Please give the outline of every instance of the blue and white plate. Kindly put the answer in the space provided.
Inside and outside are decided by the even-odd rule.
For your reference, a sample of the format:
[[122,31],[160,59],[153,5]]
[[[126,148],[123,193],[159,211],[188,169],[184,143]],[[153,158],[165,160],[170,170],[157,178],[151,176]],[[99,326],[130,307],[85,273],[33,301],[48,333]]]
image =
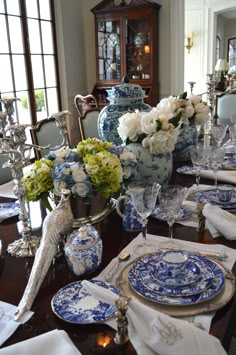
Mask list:
[[231,202],[220,202],[217,196],[216,197],[217,192],[216,189],[211,189],[209,190],[205,190],[197,192],[194,193],[196,201],[198,201],[204,203],[213,203],[223,209],[228,210],[235,210],[236,208],[236,189],[233,189],[232,192],[232,197],[230,201]]
[[149,264],[143,263],[141,259],[136,263],[132,266],[134,274],[140,279],[144,286],[153,291],[159,293],[163,295],[168,295],[173,297],[186,296],[191,296],[202,292],[209,288],[213,280],[214,275],[209,267],[202,268],[202,264],[197,259],[190,257],[186,265],[186,271],[185,275],[177,275],[177,277],[168,278],[167,272],[165,274],[166,278],[164,283],[159,281],[158,282],[158,278],[163,279],[164,274],[158,275],[159,265],[161,261],[157,259],[156,255],[152,255],[149,259]]
[[229,159],[225,159],[222,166],[224,169],[231,170],[236,170],[236,159],[234,158],[227,158]]
[[[101,302],[95,299],[92,295],[87,292],[82,288],[81,281],[78,281],[67,285],[58,291],[53,298],[51,302],[51,306],[54,313],[60,318],[67,322],[71,323],[82,324],[95,323],[102,322],[112,317],[116,311],[116,308],[111,305]],[[113,286],[105,282],[98,280],[91,280],[91,282],[110,290],[119,295],[121,294],[119,290]]]
[[0,203],[0,222],[1,222],[6,219],[17,215],[20,213],[20,207],[19,203],[15,202],[8,202],[4,203]]
[[[176,169],[177,172],[180,173],[189,173],[194,172],[196,171],[196,167],[192,166],[193,165],[189,165],[187,166],[182,166]],[[203,166],[202,165],[201,170],[209,170],[208,166],[206,165],[207,166]]]
[[[129,283],[131,287],[136,293],[145,298],[153,301],[160,304],[185,306],[204,302],[214,298],[223,288],[225,283],[224,274],[220,267],[215,263],[211,260],[203,256],[191,254],[189,252],[189,259],[193,256],[193,260],[198,261],[201,265],[202,270],[205,268],[210,269],[213,274],[213,279],[209,287],[202,292],[197,294],[186,296],[180,295],[179,297],[175,297],[157,292],[145,286],[139,277],[138,277],[134,267],[131,267],[129,271],[128,276]],[[157,261],[161,256],[161,252],[151,254],[140,258],[144,265],[150,264],[150,260],[153,260],[153,255],[156,255]],[[138,264],[136,262],[134,265]]]
[[[175,221],[181,220],[189,218],[192,214],[192,211],[185,208],[181,208],[181,209],[176,217]],[[152,217],[154,217],[160,220],[161,220],[165,221],[166,219],[164,215],[161,212],[159,207],[156,207],[152,214]]]

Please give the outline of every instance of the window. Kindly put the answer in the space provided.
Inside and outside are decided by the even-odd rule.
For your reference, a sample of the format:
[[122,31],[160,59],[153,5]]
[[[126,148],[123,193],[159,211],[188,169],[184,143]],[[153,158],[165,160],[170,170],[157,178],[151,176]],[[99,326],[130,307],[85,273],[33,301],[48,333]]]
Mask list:
[[61,110],[61,105],[59,85],[55,30],[55,22],[54,15],[53,0],[0,0],[0,31],[1,35],[0,58],[0,66],[1,70],[0,81],[1,98],[16,97],[22,100],[17,102],[15,108],[15,117],[19,123],[30,123],[35,124],[40,120],[47,117],[51,114]]
[[234,72],[236,73],[236,38],[232,38],[228,40],[228,57],[229,69],[234,68]]
[[216,36],[216,55],[215,62],[216,64],[219,58],[220,60],[220,37],[218,36]]

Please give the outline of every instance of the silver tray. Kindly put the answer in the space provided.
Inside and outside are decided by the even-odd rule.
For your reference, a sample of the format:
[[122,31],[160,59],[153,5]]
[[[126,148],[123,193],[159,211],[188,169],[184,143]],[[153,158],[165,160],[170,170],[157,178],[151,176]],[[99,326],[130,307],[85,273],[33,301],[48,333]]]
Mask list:
[[120,289],[124,296],[133,298],[136,301],[144,304],[156,310],[164,313],[168,315],[177,317],[195,315],[203,313],[206,313],[217,310],[221,308],[228,303],[233,296],[235,291],[235,277],[231,271],[222,264],[211,259],[213,261],[222,269],[225,275],[225,285],[221,292],[214,298],[208,301],[201,303],[197,304],[189,305],[182,307],[171,305],[165,305],[154,302],[143,297],[139,295],[130,287],[128,278],[129,268],[140,258],[137,258],[123,268],[120,273],[116,281],[116,286]]

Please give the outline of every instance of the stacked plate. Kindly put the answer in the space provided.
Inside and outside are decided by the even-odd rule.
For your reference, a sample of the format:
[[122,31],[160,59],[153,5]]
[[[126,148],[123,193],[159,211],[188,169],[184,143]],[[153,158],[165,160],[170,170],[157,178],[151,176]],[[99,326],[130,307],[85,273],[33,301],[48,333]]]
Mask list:
[[222,290],[224,288],[225,280],[224,272],[220,266],[212,260],[200,255],[193,254],[187,252],[187,261],[184,268],[179,274],[172,276],[171,272],[168,268],[163,271],[162,266],[162,252],[159,252],[147,255],[140,258],[130,266],[128,274],[128,282],[134,292],[147,299],[160,304],[184,306],[196,304],[211,300],[219,294]]
[[200,191],[195,193],[195,199],[200,202],[205,203],[210,202],[208,203],[212,203],[226,210],[236,210],[236,188],[235,190],[232,186],[231,194],[232,196],[230,201],[219,201],[217,194],[217,190],[215,188],[207,190]]

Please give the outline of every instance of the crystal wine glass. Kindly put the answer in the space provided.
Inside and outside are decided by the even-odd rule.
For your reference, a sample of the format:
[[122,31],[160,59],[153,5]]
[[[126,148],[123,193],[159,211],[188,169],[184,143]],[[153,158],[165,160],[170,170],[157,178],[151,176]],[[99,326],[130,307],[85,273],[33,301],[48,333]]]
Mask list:
[[214,183],[216,190],[216,195],[217,193],[218,188],[217,179],[217,173],[219,169],[222,165],[224,160],[225,154],[225,149],[222,147],[218,148],[214,147],[212,147],[209,152],[209,156],[208,163],[209,168],[213,171],[214,175]]
[[229,128],[230,138],[231,138],[234,148],[234,159],[236,159],[236,127],[235,125],[230,127]]
[[182,204],[186,194],[187,188],[177,185],[170,185],[165,188],[166,189],[161,190],[158,197],[159,201],[159,207],[162,218],[163,218],[167,221],[169,228],[169,237],[172,242],[173,236],[173,226],[175,222],[176,217],[180,211],[182,206]]
[[154,182],[154,183],[143,181],[139,182],[136,182],[129,185],[129,192],[130,192],[134,207],[138,214],[141,218],[143,228],[142,229],[142,233],[144,240],[146,240],[147,226],[148,218],[151,214],[155,208],[158,194],[161,187],[161,185],[157,183]]
[[194,146],[190,148],[190,155],[192,163],[196,169],[196,179],[197,191],[199,191],[200,175],[202,165],[203,167],[206,163],[207,164],[209,152],[209,148],[207,148],[203,146]]
[[225,125],[216,125],[212,127],[212,133],[217,145],[217,147],[220,147],[224,138],[225,138],[226,132],[228,128],[228,125],[224,126]]

